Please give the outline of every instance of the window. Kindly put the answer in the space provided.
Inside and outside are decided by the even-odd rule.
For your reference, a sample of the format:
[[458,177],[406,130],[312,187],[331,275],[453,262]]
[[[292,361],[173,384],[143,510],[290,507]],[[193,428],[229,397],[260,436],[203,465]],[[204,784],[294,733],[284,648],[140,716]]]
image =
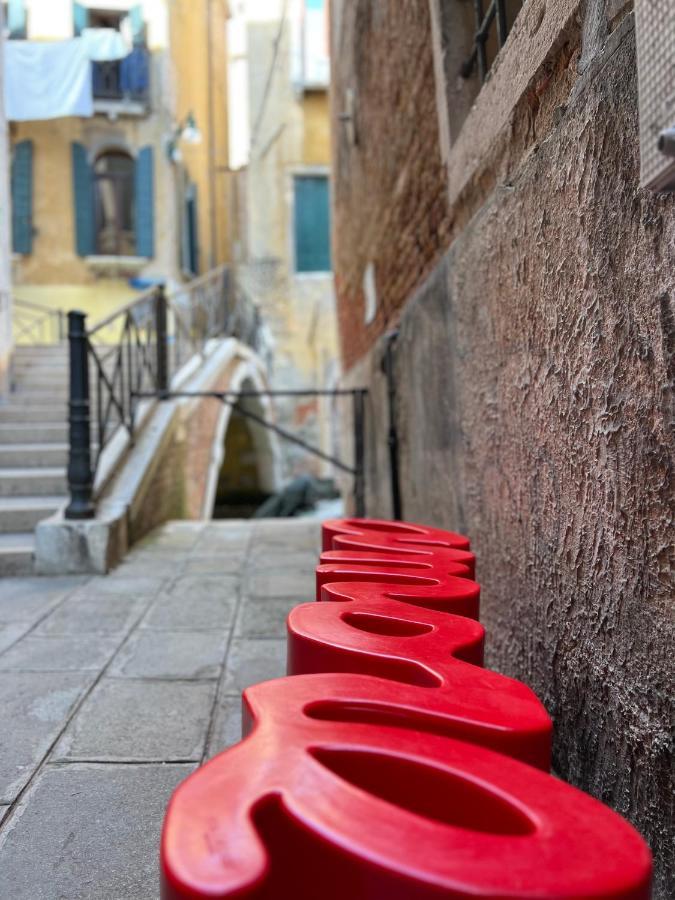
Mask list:
[[297,273],[331,272],[330,226],[329,184],[327,175],[299,175],[294,177],[294,231],[295,269]]
[[27,13],[25,0],[6,0],[6,2],[2,2],[4,27],[4,36],[13,39],[25,39],[27,36]]
[[508,34],[523,3],[523,0],[492,0],[485,11],[483,0],[474,0],[475,33],[472,52],[462,65],[461,72],[462,77],[469,78],[477,71],[480,82],[484,82],[497,54],[506,41]]
[[103,255],[132,256],[136,253],[134,187],[135,164],[130,156],[119,151],[113,151],[99,156],[94,165],[94,185],[96,248],[96,254]]
[[127,26],[134,46],[129,55],[122,59],[92,63],[93,95],[96,100],[113,101],[129,100],[146,103],[149,92],[149,56],[146,46],[146,28],[141,4],[137,4],[128,11],[100,8],[89,8],[78,2],[73,4],[73,30],[76,37],[86,28],[105,29],[124,31]]
[[96,253],[103,255],[133,255],[135,251],[134,220],[135,216],[134,201],[134,161],[129,155],[116,151],[103,154],[96,161],[94,167],[95,203]]
[[71,144],[75,234],[75,248],[78,255],[84,257],[95,255],[128,255],[147,258],[154,257],[154,151],[151,145],[139,148],[135,159],[124,149],[114,149],[98,155],[93,162],[86,147],[77,141]]

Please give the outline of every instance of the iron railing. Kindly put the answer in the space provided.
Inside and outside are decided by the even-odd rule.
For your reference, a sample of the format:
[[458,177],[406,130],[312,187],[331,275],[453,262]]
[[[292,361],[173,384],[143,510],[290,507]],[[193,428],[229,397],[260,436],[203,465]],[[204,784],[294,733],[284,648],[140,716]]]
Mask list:
[[28,342],[36,344],[49,344],[58,343],[66,339],[66,314],[64,310],[12,297],[12,331],[13,343]]
[[515,18],[514,7],[516,11],[522,5],[520,0],[491,0],[486,11],[484,7],[484,0],[473,0],[476,29],[472,51],[469,57],[463,64],[460,70],[461,76],[466,79],[472,76],[477,63],[479,76],[481,83],[485,81],[492,64],[488,58],[488,44],[493,33],[493,27],[496,26],[496,38],[497,50],[501,49],[505,44],[510,28],[509,13]]
[[68,312],[68,333],[70,357],[70,384],[69,407],[70,440],[68,474],[70,500],[65,517],[72,519],[92,518],[94,514],[93,486],[103,450],[122,429],[133,443],[139,403],[149,396],[162,400],[168,396],[172,377],[196,354],[203,353],[210,339],[230,335],[260,351],[263,343],[260,314],[250,299],[234,285],[227,267],[222,267],[167,294],[163,285],[158,285],[87,330],[85,313],[74,311]]

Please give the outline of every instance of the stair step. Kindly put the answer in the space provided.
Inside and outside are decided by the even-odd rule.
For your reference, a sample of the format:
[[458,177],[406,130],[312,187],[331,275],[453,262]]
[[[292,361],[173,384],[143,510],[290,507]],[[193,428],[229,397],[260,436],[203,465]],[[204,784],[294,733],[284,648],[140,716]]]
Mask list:
[[0,440],[3,440],[4,423],[14,423],[18,424],[27,423],[49,424],[54,423],[67,423],[68,408],[66,403],[61,398],[52,405],[23,405],[16,395],[12,395],[12,400],[9,404],[0,406]]
[[68,455],[68,444],[65,442],[53,443],[0,444],[0,467],[5,468],[15,467],[60,466],[66,467]]
[[9,533],[0,535],[0,577],[28,575],[32,574],[34,569],[34,537],[32,533]]
[[0,497],[27,497],[48,496],[66,492],[67,488],[65,468],[61,467],[45,467],[43,468],[0,468]]
[[21,497],[0,497],[0,533],[4,534],[17,533],[32,531],[41,520],[53,514],[66,500],[66,496],[60,495],[58,496]]
[[14,445],[21,444],[50,443],[64,443],[68,441],[68,426],[63,418],[62,421],[30,424],[4,423],[0,424],[0,441],[4,445],[10,444]]

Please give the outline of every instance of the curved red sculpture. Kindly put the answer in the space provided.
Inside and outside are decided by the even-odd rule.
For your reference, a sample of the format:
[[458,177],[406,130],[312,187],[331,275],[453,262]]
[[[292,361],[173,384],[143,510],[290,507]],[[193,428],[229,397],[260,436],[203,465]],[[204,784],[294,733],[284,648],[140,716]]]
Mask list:
[[463,898],[507,900],[647,900],[650,894],[651,855],[641,838],[624,820],[598,802],[547,774],[551,721],[534,694],[521,683],[482,668],[484,630],[477,621],[479,586],[473,582],[474,560],[465,537],[420,526],[376,521],[336,520],[324,527],[324,551],[317,575],[320,602],[297,606],[289,617],[289,671],[294,675],[250,688],[244,694],[244,740],[194,773],[174,793],[165,818],[161,847],[162,900],[225,898],[316,900],[457,900]]

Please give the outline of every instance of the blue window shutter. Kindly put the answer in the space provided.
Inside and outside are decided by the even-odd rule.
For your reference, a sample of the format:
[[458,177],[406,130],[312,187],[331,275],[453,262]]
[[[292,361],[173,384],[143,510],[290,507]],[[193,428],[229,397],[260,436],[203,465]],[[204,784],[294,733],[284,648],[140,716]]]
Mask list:
[[138,4],[132,7],[129,11],[129,18],[131,26],[132,38],[134,46],[140,46],[145,44],[145,24],[142,5]]
[[32,253],[33,235],[33,142],[28,139],[17,144],[14,150],[11,171],[12,216],[12,246],[13,252],[21,254],[28,254]]
[[27,35],[27,17],[25,4],[25,0],[9,0],[7,15],[7,25],[10,37],[14,39],[24,39]]
[[71,146],[72,150],[73,192],[74,199],[76,251],[79,256],[87,256],[95,253],[95,235],[94,212],[93,183],[92,167],[89,162],[86,149],[82,144],[74,142]]
[[83,30],[88,27],[89,19],[89,10],[83,5],[74,1],[73,6],[73,30],[75,36],[80,36]]
[[295,202],[294,214],[295,254],[296,272],[327,272],[331,270],[330,225],[329,190],[328,178],[324,176],[296,176],[294,196]]
[[154,161],[153,150],[152,146],[146,146],[139,151],[136,162],[135,179],[135,214],[136,248],[137,255],[141,257],[152,258],[154,254]]

